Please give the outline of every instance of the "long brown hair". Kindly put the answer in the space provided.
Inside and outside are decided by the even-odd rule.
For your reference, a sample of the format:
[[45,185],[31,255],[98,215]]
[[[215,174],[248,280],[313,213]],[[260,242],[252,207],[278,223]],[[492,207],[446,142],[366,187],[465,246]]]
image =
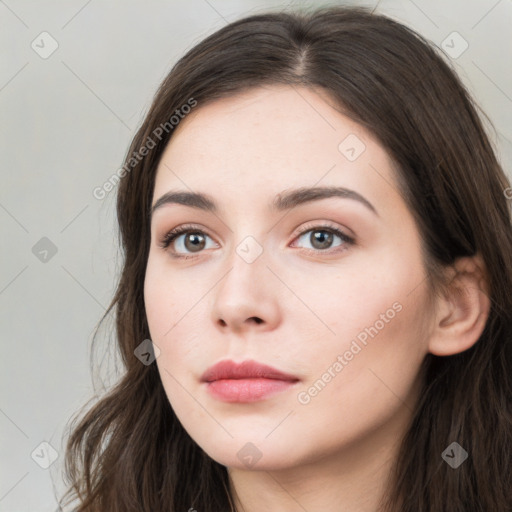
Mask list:
[[[66,498],[78,502],[77,512],[141,512],[186,511],[192,507],[201,512],[218,512],[232,509],[227,468],[208,457],[182,427],[169,404],[155,364],[143,365],[134,355],[135,347],[150,337],[143,298],[143,287],[150,243],[150,212],[156,169],[163,151],[173,132],[168,118],[193,99],[198,107],[265,83],[322,88],[334,99],[341,112],[373,133],[395,162],[402,193],[420,228],[428,278],[434,289],[441,281],[441,270],[463,256],[481,255],[486,267],[491,308],[484,331],[473,347],[457,355],[441,357],[428,354],[423,362],[424,382],[409,428],[403,440],[390,485],[385,510],[411,512],[511,511],[512,505],[512,233],[510,208],[504,192],[510,185],[497,159],[472,99],[436,47],[405,26],[362,8],[330,7],[310,11],[278,12],[250,16],[225,26],[188,51],[165,78],[127,154],[123,175],[118,185],[117,211],[124,262],[118,286],[107,312],[115,311],[116,335],[125,370],[119,382],[85,414],[73,422],[67,448],[66,466],[69,488]],[[467,460],[455,470],[441,459],[442,451],[455,440],[470,454]],[[149,138],[156,144],[140,159],[141,148],[149,146]]]

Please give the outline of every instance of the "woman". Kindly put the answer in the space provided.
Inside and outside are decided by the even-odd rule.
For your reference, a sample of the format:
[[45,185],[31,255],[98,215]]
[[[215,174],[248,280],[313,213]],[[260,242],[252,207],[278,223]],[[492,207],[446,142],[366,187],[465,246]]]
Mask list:
[[80,511],[260,511],[264,510],[353,511],[512,511],[512,375],[512,229],[506,191],[510,189],[469,96],[453,72],[428,42],[397,22],[362,9],[338,7],[305,14],[283,12],[251,16],[225,26],[189,51],[164,80],[129,150],[118,187],[117,211],[125,258],[119,286],[109,309],[115,308],[118,343],[127,370],[119,383],[75,425],[69,440],[67,459],[70,493]]

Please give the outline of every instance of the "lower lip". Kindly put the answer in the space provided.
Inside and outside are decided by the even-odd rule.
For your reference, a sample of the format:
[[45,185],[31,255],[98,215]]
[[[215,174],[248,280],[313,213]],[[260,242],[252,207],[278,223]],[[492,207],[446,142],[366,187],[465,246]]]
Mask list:
[[252,402],[261,400],[274,394],[292,387],[295,383],[294,381],[288,381],[264,378],[249,378],[247,379],[223,379],[206,383],[208,391],[216,398],[222,401],[229,402]]

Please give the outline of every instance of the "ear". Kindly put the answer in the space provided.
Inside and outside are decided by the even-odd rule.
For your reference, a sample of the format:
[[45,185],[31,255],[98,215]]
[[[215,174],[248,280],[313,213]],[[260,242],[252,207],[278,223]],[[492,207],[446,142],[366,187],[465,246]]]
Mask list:
[[453,266],[449,268],[447,278],[448,282],[442,295],[436,298],[436,313],[435,322],[428,345],[430,353],[440,356],[448,356],[462,352],[472,347],[478,340],[484,329],[489,314],[490,304],[487,274],[482,258],[478,256],[459,258]]

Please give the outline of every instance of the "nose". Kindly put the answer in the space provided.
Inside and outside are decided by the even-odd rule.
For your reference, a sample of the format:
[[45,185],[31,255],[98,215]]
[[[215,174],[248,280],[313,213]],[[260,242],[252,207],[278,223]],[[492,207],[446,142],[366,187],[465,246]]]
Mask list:
[[278,296],[279,292],[279,282],[267,266],[267,260],[264,252],[254,261],[249,263],[236,253],[231,257],[228,270],[214,290],[214,301],[212,311],[212,319],[218,329],[225,332],[229,330],[238,333],[250,330],[265,331],[275,329],[279,323],[281,318]]

